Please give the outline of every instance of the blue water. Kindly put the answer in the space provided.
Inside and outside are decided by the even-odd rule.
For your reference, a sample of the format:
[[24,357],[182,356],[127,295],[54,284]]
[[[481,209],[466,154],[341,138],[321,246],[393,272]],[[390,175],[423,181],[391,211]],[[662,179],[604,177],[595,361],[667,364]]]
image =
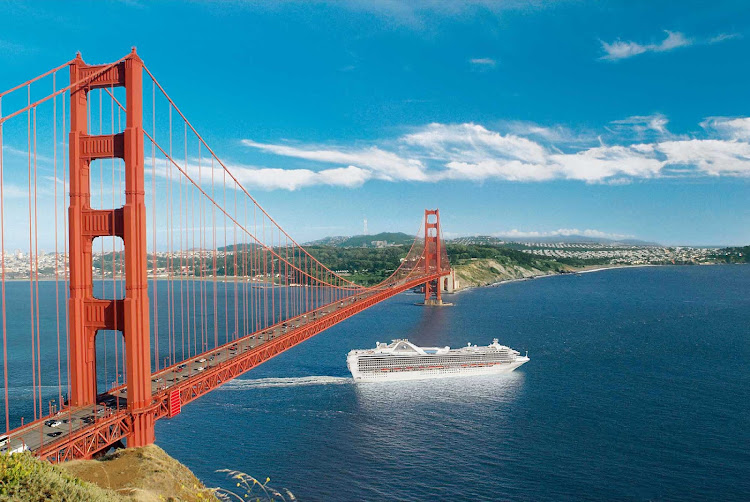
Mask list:
[[[455,307],[439,309],[415,307],[416,295],[404,294],[374,307],[283,354],[183,409],[181,416],[157,423],[157,443],[192,469],[208,486],[234,486],[216,468],[237,469],[287,488],[303,501],[405,500],[750,500],[750,266],[718,266],[710,267],[664,267],[612,270],[575,276],[560,276],[467,291],[450,297]],[[487,344],[495,337],[518,350],[528,350],[531,361],[513,374],[502,376],[354,385],[344,365],[347,351],[404,336],[421,345]]]

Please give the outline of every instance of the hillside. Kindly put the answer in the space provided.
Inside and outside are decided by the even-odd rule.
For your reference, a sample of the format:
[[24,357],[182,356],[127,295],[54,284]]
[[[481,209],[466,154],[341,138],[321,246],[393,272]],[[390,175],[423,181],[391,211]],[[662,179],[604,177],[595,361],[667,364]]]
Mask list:
[[140,502],[176,501],[194,502],[218,501],[212,490],[205,488],[189,469],[171,457],[156,445],[118,451],[99,460],[79,460],[57,465],[35,459],[29,454],[0,455],[0,501],[22,501],[117,502],[135,501]]
[[308,243],[308,245],[319,246],[328,246],[340,248],[362,247],[371,248],[390,246],[406,245],[410,247],[416,237],[400,232],[382,232],[377,234],[365,235],[329,237]]
[[460,288],[482,286],[506,280],[569,272],[575,269],[571,266],[555,260],[543,258],[506,248],[489,245],[473,245],[447,244],[446,248]]
[[[569,271],[577,267],[591,266],[599,263],[593,260],[557,260],[533,255],[504,247],[489,245],[469,245],[446,243],[445,247],[451,264],[454,268],[461,287],[489,284],[503,280]],[[405,257],[408,251],[407,246],[395,246],[383,248],[346,248],[318,245],[307,248],[313,256],[358,284],[367,285],[375,284],[383,280],[399,266],[401,258]]]
[[750,246],[746,246],[742,247],[730,247],[721,249],[716,255],[717,261],[727,263],[750,263]]

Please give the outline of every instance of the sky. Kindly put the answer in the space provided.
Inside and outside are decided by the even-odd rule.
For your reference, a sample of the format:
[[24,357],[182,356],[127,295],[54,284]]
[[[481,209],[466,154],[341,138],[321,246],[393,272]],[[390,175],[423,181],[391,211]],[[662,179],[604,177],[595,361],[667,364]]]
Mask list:
[[185,114],[258,201],[297,241],[362,233],[365,218],[369,232],[394,231],[416,233],[425,208],[440,208],[444,236],[507,235],[523,238],[569,234],[640,239],[672,245],[747,245],[750,241],[750,27],[750,5],[746,2],[426,1],[401,2],[388,0],[324,2],[191,1],[185,2],[127,0],[88,2],[0,2],[0,90],[5,90],[66,61],[80,51],[88,63],[104,63],[123,57],[133,46]]

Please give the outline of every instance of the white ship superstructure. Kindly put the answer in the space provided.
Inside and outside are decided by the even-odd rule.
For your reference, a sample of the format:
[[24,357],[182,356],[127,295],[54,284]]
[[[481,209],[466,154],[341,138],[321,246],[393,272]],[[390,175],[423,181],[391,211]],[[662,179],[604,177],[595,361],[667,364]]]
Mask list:
[[420,347],[403,338],[389,344],[377,342],[375,349],[357,350],[350,351],[347,357],[347,365],[355,381],[401,380],[503,373],[512,371],[529,360],[528,356],[521,356],[519,352],[501,344],[495,338],[489,346],[468,345],[454,350],[449,347]]

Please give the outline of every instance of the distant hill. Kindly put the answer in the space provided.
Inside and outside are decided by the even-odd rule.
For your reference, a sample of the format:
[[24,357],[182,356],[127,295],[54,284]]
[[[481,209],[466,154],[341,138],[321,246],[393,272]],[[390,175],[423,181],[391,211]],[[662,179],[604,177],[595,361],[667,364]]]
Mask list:
[[[478,235],[446,239],[446,242],[461,244],[494,245],[502,245],[512,243],[554,243],[583,244],[594,243],[610,245],[653,246],[661,246],[657,243],[635,239],[613,239],[578,235],[533,237],[499,236]],[[414,240],[414,236],[399,232],[383,232],[378,234],[349,236],[332,236],[305,243],[305,245],[311,245],[343,248],[358,247],[383,247],[384,241],[388,246],[397,245],[411,245]]]
[[660,244],[654,242],[650,242],[637,239],[613,239],[598,237],[594,237],[578,235],[569,235],[567,236],[551,236],[543,237],[521,238],[515,238],[505,237],[504,240],[515,242],[529,242],[552,243],[587,243],[612,244],[620,244],[640,246],[659,246]]
[[477,236],[463,237],[452,239],[453,242],[460,243],[499,245],[509,243],[561,243],[576,244],[591,243],[606,244],[610,245],[617,244],[641,246],[659,246],[658,243],[651,242],[635,239],[613,239],[598,237],[594,237],[579,235],[566,235],[568,236],[556,235],[558,236],[530,237],[504,236]]
[[235,250],[235,248],[238,252],[249,251],[256,247],[263,247],[258,244],[254,242],[238,242],[235,246],[235,244],[224,246],[217,247],[217,251],[224,251],[231,252]]
[[383,232],[377,234],[365,235],[328,237],[307,243],[307,245],[312,245],[336,247],[342,248],[361,247],[372,248],[399,245],[411,245],[414,240],[414,236],[399,232]]
[[340,243],[344,242],[350,238],[349,236],[331,236],[327,237],[313,241],[307,242],[303,244],[304,246],[311,245],[338,247]]

